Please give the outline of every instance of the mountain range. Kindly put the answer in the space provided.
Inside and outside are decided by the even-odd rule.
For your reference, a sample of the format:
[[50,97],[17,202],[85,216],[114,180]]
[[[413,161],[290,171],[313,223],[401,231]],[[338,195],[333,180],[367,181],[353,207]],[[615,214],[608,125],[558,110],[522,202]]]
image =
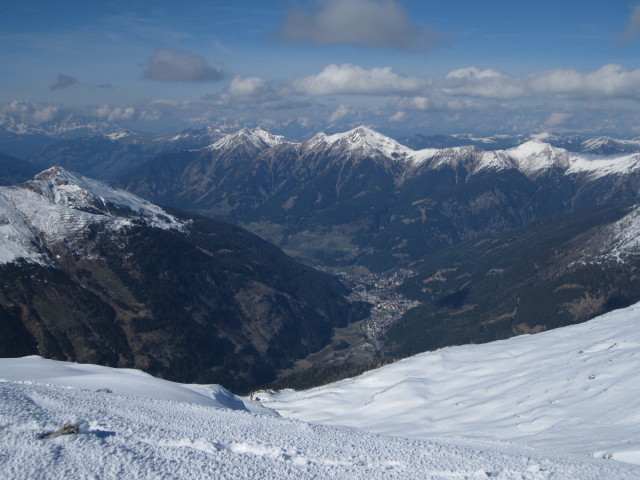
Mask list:
[[[312,262],[349,265],[358,264],[374,270],[384,270],[402,264],[407,265],[438,249],[482,236],[523,226],[532,221],[569,211],[632,200],[637,197],[640,186],[640,156],[637,141],[616,142],[611,139],[593,139],[582,144],[582,152],[572,152],[535,138],[508,150],[481,150],[475,146],[414,150],[362,126],[344,134],[328,135],[320,134],[302,143],[293,143],[260,129],[236,131],[204,149],[164,154],[152,159],[119,179],[115,184],[153,201],[238,223],[280,246],[288,252]],[[624,153],[594,153],[604,149],[613,149]]]

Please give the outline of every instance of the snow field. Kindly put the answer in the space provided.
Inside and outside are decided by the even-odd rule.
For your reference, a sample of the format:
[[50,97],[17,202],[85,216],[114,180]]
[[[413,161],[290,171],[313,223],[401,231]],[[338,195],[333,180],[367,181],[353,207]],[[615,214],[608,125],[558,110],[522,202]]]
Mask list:
[[[279,479],[335,478],[340,479],[525,479],[569,478],[592,479],[608,478],[625,479],[638,478],[639,468],[621,463],[590,458],[541,454],[525,447],[469,440],[431,440],[381,436],[349,429],[317,425],[269,416],[168,400],[130,397],[75,388],[27,382],[0,381],[0,471],[4,478],[21,479],[99,478],[138,479],[154,478]],[[43,433],[55,430],[68,421],[80,425],[80,433],[43,441],[39,436]]]
[[488,344],[453,347],[418,355],[347,380],[301,392],[258,393],[264,405],[276,410],[283,416],[325,424],[347,426],[378,433],[417,438],[442,437],[506,441],[569,454],[611,457],[615,460],[640,464],[640,318],[640,303],[581,324],[534,335],[526,335]]

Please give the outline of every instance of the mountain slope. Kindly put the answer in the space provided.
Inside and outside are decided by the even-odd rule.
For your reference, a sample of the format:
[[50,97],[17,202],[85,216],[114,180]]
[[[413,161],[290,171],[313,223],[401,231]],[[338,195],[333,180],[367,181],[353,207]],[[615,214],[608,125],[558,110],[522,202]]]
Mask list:
[[126,192],[119,191],[56,167],[39,174],[35,179],[19,186],[0,188],[0,254],[3,283],[0,289],[0,353],[2,357],[38,353],[51,358],[135,367],[174,380],[222,383],[240,391],[274,378],[279,369],[329,343],[333,327],[343,326],[367,313],[364,306],[346,301],[347,289],[330,276],[293,262],[277,248],[232,225],[198,217],[185,218],[165,211]]
[[[34,383],[27,378],[23,381],[13,379],[0,381],[0,414],[3,424],[0,434],[0,471],[6,478],[23,479],[95,478],[110,479],[195,478],[305,479],[329,478],[352,479],[386,479],[391,478],[441,480],[454,478],[479,480],[492,478],[534,480],[563,478],[631,480],[638,477],[639,467],[617,462],[563,454],[546,449],[533,449],[518,445],[459,438],[408,439],[383,436],[349,429],[304,423],[299,421],[177,401],[157,399],[144,393],[136,398],[119,394],[116,387],[111,394],[84,389]],[[45,433],[57,430],[65,421],[79,425],[79,433],[46,440],[38,437]],[[0,379],[9,373],[9,366],[0,359]],[[130,383],[135,383],[136,372],[121,372],[120,377],[130,377]],[[174,393],[179,386],[175,384],[169,392]],[[102,385],[110,386],[108,377]]]
[[637,436],[640,419],[640,385],[637,373],[640,366],[640,303],[581,324],[534,335],[525,335],[488,344],[453,347],[418,355],[347,380],[305,391],[259,392],[255,394],[267,406],[275,409],[284,416],[323,424],[347,426],[383,434],[417,438],[442,437],[505,441],[553,450],[557,453],[571,453],[640,464],[640,442]]
[[612,309],[623,307],[640,300],[640,250],[635,239],[639,227],[637,207],[605,206],[571,213],[534,222],[524,228],[464,243],[436,252],[414,267],[416,274],[405,281],[400,290],[412,298],[420,300],[422,304],[410,311],[390,329],[385,341],[392,355],[407,355],[451,345],[486,342],[519,334],[544,330],[581,322]]

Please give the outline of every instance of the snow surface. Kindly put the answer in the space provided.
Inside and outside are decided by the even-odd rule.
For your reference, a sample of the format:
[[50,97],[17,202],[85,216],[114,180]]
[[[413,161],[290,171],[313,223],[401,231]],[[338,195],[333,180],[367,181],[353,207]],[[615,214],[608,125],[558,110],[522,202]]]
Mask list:
[[[0,360],[0,418],[0,474],[9,479],[149,479],[153,478],[210,479],[477,479],[634,479],[640,475],[640,468],[606,460],[544,452],[521,446],[465,439],[414,439],[382,436],[350,429],[319,425],[182,400],[182,395],[159,388],[162,398],[156,397],[155,379],[135,371],[56,362],[32,358]],[[48,440],[40,439],[41,435],[57,430],[66,423],[80,425],[79,433]],[[92,391],[95,386],[114,388],[114,394]],[[139,393],[135,397],[118,394],[119,387]]]
[[33,232],[25,220],[2,195],[0,190],[0,264],[8,263],[20,258],[33,263],[44,264],[48,264],[48,260],[46,255],[40,247],[38,238]]
[[106,137],[110,139],[112,141],[116,141],[121,139],[130,135],[130,132],[126,131],[121,131],[119,132],[111,133],[106,135]]
[[488,344],[453,347],[418,355],[347,380],[301,392],[287,390],[275,393],[261,392],[257,394],[265,405],[276,410],[283,416],[317,423],[346,426],[383,434],[415,438],[446,437],[485,440],[497,440],[553,450],[559,453],[607,457],[640,465],[640,303],[631,307],[607,314],[585,323],[534,335],[526,335]]
[[[154,377],[142,371],[133,369],[121,369],[95,365],[49,360],[36,355],[27,357],[0,359],[0,378],[6,380],[36,382],[69,387],[75,387],[94,391],[104,388],[121,395],[154,399],[180,401],[204,406],[242,410],[248,410],[241,399],[219,385],[188,385],[176,383]],[[270,412],[269,410],[249,401],[255,411]]]
[[127,226],[142,223],[156,228],[184,230],[183,223],[159,207],[128,192],[113,189],[102,183],[69,172],[59,167],[53,167],[39,174],[32,180],[20,185],[0,188],[0,263],[8,263],[22,258],[26,261],[43,264],[49,263],[40,243],[41,239],[48,245],[63,241],[73,248],[86,249],[86,233],[91,225],[115,231]]

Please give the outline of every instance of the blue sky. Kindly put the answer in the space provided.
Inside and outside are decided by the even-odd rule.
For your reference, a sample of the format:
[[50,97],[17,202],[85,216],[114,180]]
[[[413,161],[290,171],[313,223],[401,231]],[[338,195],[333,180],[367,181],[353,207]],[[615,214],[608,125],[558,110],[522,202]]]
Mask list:
[[540,131],[602,133],[640,137],[640,2],[575,0],[526,2],[495,0],[422,1],[366,0],[186,1],[27,1],[4,6],[0,22],[0,119],[9,115],[33,122],[53,121],[71,109],[103,121],[112,121],[143,131],[167,131],[210,124],[261,124],[276,132],[294,131],[292,124],[335,132],[363,123],[388,133],[536,133]]

